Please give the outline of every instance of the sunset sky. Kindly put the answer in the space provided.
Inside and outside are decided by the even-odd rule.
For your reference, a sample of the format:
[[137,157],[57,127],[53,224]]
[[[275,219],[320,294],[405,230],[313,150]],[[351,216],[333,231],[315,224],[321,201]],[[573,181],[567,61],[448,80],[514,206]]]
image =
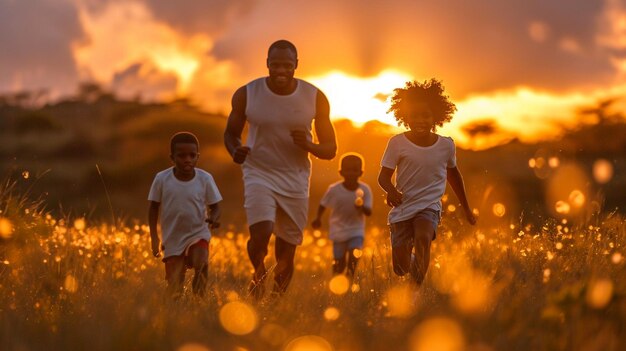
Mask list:
[[231,95],[236,88],[266,73],[265,60],[268,45],[276,39],[290,39],[299,49],[300,66],[295,74],[319,86],[329,96],[333,118],[347,117],[359,123],[374,119],[393,124],[393,119],[386,114],[385,96],[408,79],[441,78],[458,109],[453,122],[440,131],[468,144],[460,129],[472,121],[495,120],[501,130],[500,139],[518,136],[525,140],[554,137],[561,129],[554,126],[580,123],[573,117],[580,108],[592,106],[602,99],[626,96],[626,0],[509,0],[380,1],[346,0],[339,1],[227,0],[206,1],[132,0],[0,0],[0,93],[47,88],[54,98],[74,94],[79,81],[95,80],[124,98],[141,95],[144,100],[167,100],[179,96],[189,96],[207,111],[228,113]]

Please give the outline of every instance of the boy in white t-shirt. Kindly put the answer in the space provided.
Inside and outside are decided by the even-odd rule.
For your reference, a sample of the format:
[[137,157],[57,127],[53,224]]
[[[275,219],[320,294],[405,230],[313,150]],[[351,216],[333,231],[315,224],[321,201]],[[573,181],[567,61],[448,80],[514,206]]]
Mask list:
[[[459,200],[469,223],[473,225],[476,221],[467,200],[462,176],[456,165],[455,144],[451,138],[441,136],[435,133],[436,127],[450,121],[456,108],[444,93],[444,88],[441,82],[435,79],[422,82],[408,82],[404,88],[395,89],[390,110],[400,125],[406,127],[409,131],[393,136],[389,141],[381,162],[381,169],[378,180],[379,184],[387,192],[387,204],[392,207],[388,219],[391,233],[393,269],[396,274],[402,276],[410,272],[417,284],[422,284],[429,265],[431,241],[435,239],[442,209],[441,200],[448,181]],[[392,181],[392,176],[397,169],[395,186]]]
[[[157,173],[147,198],[150,202],[149,211],[149,222],[152,250],[154,257],[160,257],[163,249],[166,278],[168,285],[168,292],[174,297],[180,297],[182,293],[186,269],[191,268],[195,270],[192,286],[194,294],[201,296],[205,294],[208,276],[208,244],[211,237],[211,229],[219,227],[220,210],[218,204],[223,199],[210,173],[195,167],[198,159],[199,142],[194,134],[186,132],[178,132],[170,139],[171,159],[175,166]],[[157,226],[160,211],[161,217],[162,245],[158,235]]]
[[[363,245],[365,228],[365,217],[371,215],[372,203],[371,188],[366,184],[358,180],[363,173],[363,160],[361,155],[354,153],[347,153],[341,157],[339,174],[345,179],[330,185],[320,202],[316,218],[312,223],[312,227],[316,229],[321,227],[321,219],[326,207],[332,210],[329,220],[329,237],[333,242],[333,254],[334,258],[333,269],[334,274],[342,274],[347,267],[347,274],[351,279],[354,275],[358,260],[353,251],[357,249],[362,249]],[[346,266],[346,255],[348,257]]]

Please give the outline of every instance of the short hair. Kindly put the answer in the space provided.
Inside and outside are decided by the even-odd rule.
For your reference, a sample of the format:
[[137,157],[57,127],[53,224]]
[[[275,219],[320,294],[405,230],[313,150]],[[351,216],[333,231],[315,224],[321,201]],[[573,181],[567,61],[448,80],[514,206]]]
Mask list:
[[271,44],[268,50],[268,57],[270,56],[270,52],[274,49],[288,49],[294,52],[296,58],[297,60],[298,55],[297,50],[294,44],[289,41],[281,39],[282,40],[278,40]]
[[391,99],[391,106],[388,111],[393,113],[398,125],[409,128],[408,120],[411,119],[406,110],[408,106],[417,102],[426,103],[433,114],[433,119],[434,125],[440,127],[451,120],[454,113],[457,110],[455,104],[450,101],[448,96],[444,94],[444,87],[441,81],[434,78],[421,82],[414,81],[406,82],[405,87],[395,89]]
[[199,149],[199,142],[196,136],[192,133],[183,131],[184,132],[178,132],[173,135],[170,140],[170,146],[171,154],[174,154],[175,150],[175,145],[179,143],[190,143],[195,144]]
[[363,157],[359,153],[353,152],[349,152],[343,154],[340,159],[340,170],[343,168],[344,162],[357,161],[359,164],[362,171],[364,167],[364,161]]

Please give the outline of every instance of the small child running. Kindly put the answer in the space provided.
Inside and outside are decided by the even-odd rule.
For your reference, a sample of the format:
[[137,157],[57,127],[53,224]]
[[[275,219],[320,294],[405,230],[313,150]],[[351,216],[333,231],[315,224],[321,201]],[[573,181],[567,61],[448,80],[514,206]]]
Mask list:
[[[392,207],[388,218],[391,234],[393,270],[399,277],[411,272],[417,286],[421,285],[426,275],[430,259],[431,241],[435,239],[442,208],[441,199],[445,191],[447,181],[458,198],[469,223],[473,225],[476,221],[467,200],[463,180],[456,163],[456,149],[453,139],[435,134],[436,127],[450,121],[456,108],[444,93],[444,88],[441,82],[435,79],[422,82],[408,82],[404,88],[395,89],[392,97],[390,110],[394,115],[399,124],[409,129],[407,132],[393,136],[389,141],[383,156],[378,181],[383,190],[387,193],[387,204]],[[392,181],[392,176],[397,171],[395,186]]]
[[[195,167],[199,156],[199,142],[194,134],[186,132],[178,132],[170,140],[171,159],[175,165],[158,173],[153,181],[148,198],[150,202],[149,211],[149,222],[152,250],[154,257],[160,257],[163,249],[165,268],[165,275],[168,285],[168,293],[176,299],[182,295],[186,269],[191,268],[195,270],[192,286],[194,294],[201,296],[205,295],[208,276],[208,250],[211,233],[210,229],[219,227],[220,210],[218,204],[223,199],[210,173]],[[162,244],[159,239],[157,227],[160,212],[161,216]]]
[[356,153],[347,153],[342,156],[340,163],[340,174],[344,179],[329,186],[320,203],[316,217],[311,226],[316,229],[321,227],[321,219],[326,207],[332,210],[329,220],[329,237],[333,242],[333,253],[334,257],[333,270],[334,274],[342,274],[345,270],[348,277],[353,278],[358,260],[354,253],[355,248],[361,250],[363,246],[365,227],[365,217],[371,215],[372,207],[372,196],[370,187],[365,183],[358,180],[363,173],[363,157]]

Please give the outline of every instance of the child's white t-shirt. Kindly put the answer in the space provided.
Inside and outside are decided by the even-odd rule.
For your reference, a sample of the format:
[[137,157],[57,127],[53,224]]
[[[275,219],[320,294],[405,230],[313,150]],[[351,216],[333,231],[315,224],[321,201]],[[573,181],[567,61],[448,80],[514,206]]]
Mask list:
[[211,174],[201,169],[195,168],[195,177],[187,182],[176,179],[173,167],[157,173],[150,189],[148,200],[161,203],[161,214],[160,219],[162,235],[162,241],[164,248],[164,258],[175,255],[180,255],[184,253],[187,247],[195,243],[201,239],[210,240],[211,234],[207,221],[206,207],[223,200]]
[[355,202],[357,197],[361,197],[363,201],[363,206],[372,209],[372,196],[370,187],[366,184],[360,181],[358,188],[354,190],[348,190],[343,185],[343,180],[330,185],[320,202],[320,205],[331,210],[329,221],[329,238],[334,241],[345,241],[358,236],[364,236],[365,226],[365,215],[355,207]]
[[396,170],[396,187],[403,195],[402,204],[391,209],[388,219],[389,223],[395,223],[412,218],[415,214],[424,209],[429,208],[441,211],[441,198],[445,192],[447,176],[447,168],[456,168],[456,153],[454,141],[448,137],[438,136],[437,140],[432,146],[424,147],[413,144],[404,133],[392,137],[389,141],[381,162],[382,167]]

